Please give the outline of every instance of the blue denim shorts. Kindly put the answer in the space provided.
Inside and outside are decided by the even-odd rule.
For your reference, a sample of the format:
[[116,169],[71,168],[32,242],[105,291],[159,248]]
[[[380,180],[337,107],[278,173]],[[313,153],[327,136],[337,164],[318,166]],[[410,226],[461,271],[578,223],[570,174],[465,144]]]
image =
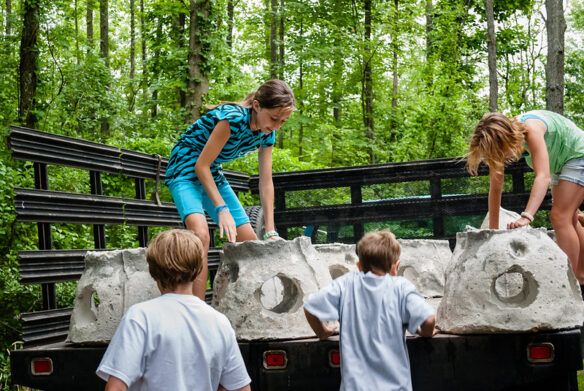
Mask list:
[[559,173],[551,174],[551,185],[558,185],[559,180],[563,180],[575,183],[581,186],[584,186],[584,157],[582,157],[569,160],[564,164]]
[[[187,180],[173,182],[169,187],[172,196],[176,207],[181,217],[183,224],[186,217],[193,213],[204,214],[204,210],[215,223],[218,223],[218,217],[215,211],[215,207],[200,183]],[[249,218],[239,201],[237,196],[225,179],[221,182],[217,183],[217,187],[223,199],[227,205],[237,227],[250,222]]]

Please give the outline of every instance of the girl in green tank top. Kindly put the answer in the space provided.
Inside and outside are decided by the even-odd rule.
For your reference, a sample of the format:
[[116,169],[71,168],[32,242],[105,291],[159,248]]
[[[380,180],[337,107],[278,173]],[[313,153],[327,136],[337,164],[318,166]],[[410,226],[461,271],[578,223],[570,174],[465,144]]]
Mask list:
[[519,219],[507,225],[508,230],[528,225],[539,208],[546,195],[551,180],[552,187],[552,205],[550,220],[555,231],[558,245],[567,254],[576,277],[582,286],[584,282],[584,230],[578,219],[579,208],[584,200],[584,131],[568,119],[556,113],[543,110],[534,110],[511,119],[499,113],[487,113],[475,128],[467,155],[467,168],[471,174],[476,175],[480,163],[484,162],[489,168],[490,187],[489,194],[489,229],[499,229],[499,214],[503,185],[505,164],[518,160],[524,155],[529,166],[533,168],[535,177],[528,202]]

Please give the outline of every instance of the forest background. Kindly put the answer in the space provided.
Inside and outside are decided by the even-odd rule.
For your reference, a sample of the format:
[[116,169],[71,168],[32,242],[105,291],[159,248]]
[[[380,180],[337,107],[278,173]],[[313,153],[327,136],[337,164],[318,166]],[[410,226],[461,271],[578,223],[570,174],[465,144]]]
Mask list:
[[[500,111],[512,115],[539,107],[561,112],[584,127],[584,6],[582,1],[542,0],[195,0],[4,0],[0,14],[0,127],[4,141],[13,124],[168,157],[175,140],[208,104],[240,100],[270,77],[286,80],[296,93],[297,110],[279,132],[274,154],[274,172],[459,156],[464,155],[473,125],[488,111]],[[39,287],[19,285],[18,251],[37,248],[36,225],[15,222],[13,187],[34,187],[31,164],[12,160],[5,141],[0,144],[0,389],[9,389],[8,348],[19,347],[18,315],[41,307]],[[54,248],[92,248],[90,229],[52,225]],[[50,167],[51,188],[88,193],[86,172]],[[133,227],[108,228],[108,247],[137,247]],[[331,191],[324,195],[299,195],[291,201],[297,205],[344,201],[341,193]],[[104,193],[133,193],[132,185],[114,176],[104,175]],[[226,168],[257,174],[256,158],[251,155]],[[71,305],[74,283],[59,283],[57,289],[61,306]],[[374,190],[370,198],[421,194],[419,189]],[[243,196],[245,204],[257,202],[252,196]],[[171,201],[168,192],[162,192],[163,201]]]

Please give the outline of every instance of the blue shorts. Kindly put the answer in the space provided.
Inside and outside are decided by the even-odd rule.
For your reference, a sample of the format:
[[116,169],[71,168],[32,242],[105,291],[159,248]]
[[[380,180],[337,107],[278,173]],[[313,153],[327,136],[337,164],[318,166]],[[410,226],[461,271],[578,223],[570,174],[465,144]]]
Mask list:
[[[184,224],[185,217],[193,213],[204,214],[205,210],[214,222],[218,224],[218,217],[215,211],[215,207],[200,183],[187,180],[177,181],[168,186],[171,193],[176,207]],[[237,227],[250,222],[249,218],[228,182],[225,180],[217,184],[218,190],[228,207]]]
[[558,185],[559,180],[564,180],[572,182],[584,187],[584,157],[577,158],[572,159],[565,163],[562,167],[559,173],[553,174],[551,176],[551,185]]

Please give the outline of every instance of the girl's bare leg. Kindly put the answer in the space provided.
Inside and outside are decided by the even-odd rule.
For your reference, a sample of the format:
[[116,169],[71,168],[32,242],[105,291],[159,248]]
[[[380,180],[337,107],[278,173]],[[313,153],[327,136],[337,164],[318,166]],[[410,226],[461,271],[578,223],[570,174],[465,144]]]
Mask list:
[[193,284],[193,294],[203,300],[205,300],[205,296],[207,287],[208,271],[208,254],[210,239],[207,221],[204,214],[194,213],[187,216],[184,222],[186,227],[197,235],[201,241],[204,249],[203,254],[203,263],[201,273],[196,278]]
[[241,242],[249,240],[258,240],[257,236],[252,228],[250,223],[246,223],[237,227],[237,235],[236,240],[237,242]]
[[550,216],[550,220],[555,231],[558,245],[567,255],[569,259],[576,277],[582,286],[584,283],[584,232],[578,222],[578,209],[584,198],[584,187],[572,182],[560,180],[558,185],[552,187],[553,204]]

